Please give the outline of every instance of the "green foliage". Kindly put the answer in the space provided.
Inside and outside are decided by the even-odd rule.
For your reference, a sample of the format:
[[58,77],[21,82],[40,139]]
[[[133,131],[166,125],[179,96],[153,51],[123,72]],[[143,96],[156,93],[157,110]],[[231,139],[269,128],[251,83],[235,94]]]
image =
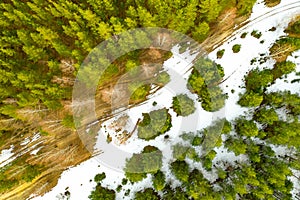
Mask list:
[[195,146],[200,146],[201,145],[203,141],[203,137],[197,136],[195,136],[192,142],[192,145]]
[[201,145],[202,147],[203,152],[207,152],[206,153],[210,152],[213,148],[218,147],[220,147],[222,144],[222,139],[221,134],[222,136],[222,131],[224,123],[224,119],[221,119],[214,121],[213,124],[205,128],[202,133],[202,138],[204,138],[203,144]]
[[275,108],[285,107],[289,112],[291,115],[295,116],[299,114],[300,114],[300,102],[299,95],[297,94],[291,94],[290,91],[284,91],[282,92],[276,92],[270,93],[265,95],[264,100],[266,105],[269,105]]
[[191,99],[185,94],[181,94],[174,97],[173,98],[172,107],[175,113],[180,116],[187,116],[195,112],[195,110],[196,110],[194,101]]
[[276,79],[282,76],[290,73],[294,71],[296,67],[296,64],[290,61],[282,61],[284,62],[276,63],[277,64],[273,67],[275,68],[272,70],[274,78]]
[[54,110],[58,110],[62,108],[62,104],[60,102],[53,100],[45,100],[44,103],[48,108]]
[[126,72],[127,72],[132,76],[136,76],[138,74],[139,70],[139,63],[138,63],[135,61],[131,60],[127,60],[126,65],[125,63],[125,68]]
[[122,189],[122,185],[118,185],[116,189],[115,188],[116,192],[120,192]]
[[1,193],[5,192],[9,190],[18,184],[18,180],[14,179],[5,180],[1,180],[1,177],[0,180],[0,191]]
[[266,137],[268,140],[274,144],[285,145],[289,147],[293,147],[298,148],[300,147],[300,143],[298,139],[300,135],[299,124],[298,120],[295,120],[291,122],[277,121],[272,124],[273,125],[268,126],[265,130],[267,134]]
[[223,169],[218,169],[218,176],[220,179],[224,179],[228,176],[227,175],[226,171],[222,170]]
[[189,173],[189,168],[188,164],[184,161],[176,161],[172,163],[171,164],[171,170],[173,174],[174,174],[176,178],[184,183],[188,181]]
[[196,148],[189,148],[186,154],[186,157],[196,162],[200,162],[201,159],[195,149]]
[[219,13],[221,10],[222,9],[220,5],[218,0],[203,0],[205,1],[201,1],[200,6],[200,13],[204,14],[204,15],[209,23],[210,22],[214,20],[218,17]]
[[259,94],[252,91],[248,92],[247,92],[241,96],[238,102],[238,104],[244,107],[255,107],[260,106],[263,100],[263,96]]
[[207,154],[204,156],[203,161],[203,165],[206,170],[211,170],[212,168],[212,161],[215,157],[216,156],[216,152],[213,150],[211,151]]
[[98,174],[94,177],[94,181],[97,183],[99,183],[106,178],[106,174],[104,172],[100,174]]
[[256,136],[258,133],[258,129],[254,121],[252,121],[240,118],[236,122],[235,128],[237,133],[243,136],[252,137]]
[[149,140],[153,139],[158,136],[165,133],[166,132],[170,129],[172,125],[171,122],[171,116],[166,108],[161,109],[152,111],[149,113],[143,113],[143,119],[138,125],[138,137],[142,139]]
[[140,191],[135,194],[134,200],[144,200],[146,199],[149,200],[147,199],[152,200],[160,200],[158,193],[156,193],[153,189],[149,188],[146,189],[141,191]]
[[250,71],[249,71],[246,77],[245,78],[245,83],[247,91],[251,91],[251,90],[257,93],[262,93],[264,88],[266,88],[273,80],[272,70],[267,69],[260,71],[258,70],[260,69],[255,69]]
[[254,118],[257,122],[264,124],[272,125],[275,122],[279,120],[278,116],[275,110],[273,109],[271,109],[263,108],[259,110],[255,113]]
[[204,88],[200,95],[201,96],[200,100],[202,108],[207,111],[212,112],[219,110],[225,106],[225,99],[227,98],[225,94],[223,93],[222,89],[218,86],[214,86],[209,88]]
[[4,115],[18,119],[19,118],[16,112],[17,108],[15,106],[11,105],[6,105],[1,107],[0,108],[0,112],[3,116]]
[[257,163],[261,162],[260,149],[260,147],[256,145],[253,141],[250,141],[248,144],[247,149],[247,153],[249,157],[249,159],[253,162]]
[[256,0],[239,0],[237,4],[238,13],[241,15],[249,15],[251,13],[253,5],[255,4]]
[[296,34],[300,34],[300,20],[297,20],[297,21],[291,24],[286,30],[287,33]]
[[213,195],[212,197],[213,192],[210,183],[203,177],[202,173],[198,170],[193,170],[190,174],[188,180],[189,183],[187,187],[187,193],[191,198],[196,200],[199,199],[213,199]]
[[124,178],[122,180],[122,185],[126,185],[128,181],[128,179]]
[[205,22],[202,22],[197,25],[196,25],[195,29],[192,33],[193,38],[195,38],[195,40],[202,42],[203,40],[207,38],[210,28],[208,23],[204,21]]
[[187,200],[189,199],[187,194],[181,189],[183,188],[177,187],[175,189],[171,189],[170,186],[166,186],[166,188],[164,190],[165,193],[164,194],[163,199],[168,200]]
[[232,131],[232,126],[230,122],[225,119],[222,131],[222,134],[226,134],[230,133],[231,129]]
[[283,93],[276,92],[272,92],[272,93],[265,94],[264,101],[265,99],[266,104],[270,105],[275,108],[278,108],[283,106],[284,105],[284,101],[285,97],[284,99],[285,94]]
[[116,194],[114,190],[111,190],[103,187],[99,184],[98,183],[95,189],[96,190],[93,190],[89,196],[89,199],[94,200],[98,200],[102,199],[109,200],[115,200],[116,198]]
[[146,173],[136,173],[126,172],[125,174],[129,181],[130,180],[132,182],[138,182],[142,180],[147,177]]
[[254,30],[251,32],[251,36],[252,36],[258,39],[262,36],[262,33],[257,31],[258,30]]
[[223,68],[207,58],[198,59],[194,66],[194,68],[188,80],[188,86],[187,86],[192,93],[196,93],[198,96],[202,106],[204,110],[212,112],[221,109],[225,104],[226,95],[223,92],[221,88],[217,86],[224,74]]
[[225,49],[223,49],[218,51],[217,52],[217,57],[218,59],[222,58],[225,52]]
[[247,38],[246,37],[248,33],[246,32],[242,33],[243,34],[239,37],[243,38]]
[[191,91],[195,93],[200,94],[202,90],[202,88],[204,85],[204,80],[200,75],[200,74],[197,70],[193,70],[191,75],[190,76],[188,80],[188,87]]
[[159,171],[153,175],[153,186],[155,190],[160,191],[164,189],[166,183],[165,180],[165,176],[163,172]]
[[[60,1],[47,3],[38,1],[26,2],[21,2],[17,4],[13,1],[6,1],[1,4],[0,9],[0,27],[2,31],[0,35],[1,39],[0,61],[3,66],[4,75],[1,81],[5,82],[0,88],[11,90],[0,95],[14,97],[21,91],[30,95],[34,91],[40,94],[33,97],[44,104],[47,99],[49,108],[56,108],[53,102],[65,98],[54,94],[44,96],[46,88],[57,86],[51,81],[53,76],[60,75],[59,61],[67,58],[75,61],[77,69],[87,55],[96,45],[112,36],[127,30],[139,27],[160,27],[167,28],[184,33],[191,34],[197,41],[203,41],[208,35],[210,28],[210,23],[215,21],[225,7],[225,3],[214,0],[182,2],[167,1],[158,3],[156,1],[142,2],[128,1],[124,2],[110,1],[97,2],[90,0],[84,2],[71,2]],[[142,31],[136,35],[132,35],[127,44],[111,51],[113,55],[116,51],[122,51],[126,48],[136,46],[136,43],[148,45],[151,42]],[[118,66],[112,66],[106,69],[100,81],[102,83],[109,81],[112,77],[120,72]],[[130,58],[126,64],[126,70],[134,68],[136,59],[132,62]],[[226,8],[234,7],[236,4],[226,2]],[[36,84],[41,84],[44,88],[34,88]],[[86,77],[92,77],[92,72],[88,72],[91,76]],[[103,59],[99,64],[104,64]],[[111,45],[106,47],[110,49]],[[242,5],[245,3],[238,3]]]
[[281,0],[265,0],[265,5],[269,7],[273,7],[279,4],[280,4]]
[[225,147],[229,150],[235,153],[235,155],[245,154],[247,149],[247,145],[243,140],[239,138],[229,137],[225,142]]
[[240,44],[236,44],[234,45],[233,45],[232,49],[233,53],[238,53],[240,51],[241,47],[241,45]]
[[41,129],[40,128],[39,132],[42,136],[46,136],[50,134],[49,133]]
[[[47,2],[38,0],[28,1],[19,1],[5,0],[0,5],[0,60],[1,64],[0,75],[0,99],[12,98],[17,100],[16,104],[9,106],[2,104],[0,110],[2,115],[18,119],[17,110],[24,107],[36,107],[40,106],[59,111],[63,107],[62,102],[71,99],[71,86],[65,86],[54,83],[54,77],[65,77],[64,73],[60,66],[62,61],[71,60],[75,63],[73,67],[77,69],[91,50],[97,45],[103,41],[124,31],[140,27],[161,27],[168,28],[190,35],[195,39],[199,41],[206,39],[212,26],[223,10],[233,7],[236,3],[240,14],[248,14],[253,5],[253,0],[228,1],[224,0],[186,1],[138,1],[66,1],[60,0]],[[225,98],[221,89],[215,86],[220,82],[224,75],[221,68],[206,60],[199,64],[195,64],[200,76],[195,72],[190,77],[192,89],[198,95],[203,107],[209,111],[215,111],[224,106]],[[152,148],[145,148],[144,153],[148,152],[148,156],[137,154],[127,161],[127,169],[134,167],[125,175],[130,176],[129,180],[134,181],[140,180],[145,177],[145,173],[156,173],[161,166],[161,152],[148,150]],[[136,47],[137,43],[146,45],[151,42],[141,31],[139,34],[128,37],[127,43],[114,50],[110,43],[105,47],[111,51],[111,55],[107,55],[107,59],[95,60],[98,64],[92,69],[85,68],[86,77],[77,77],[82,81],[92,82],[98,78],[94,70],[110,64],[110,59],[118,51],[122,52],[126,49]],[[144,134],[148,138],[152,138],[169,130],[171,126],[171,118],[169,114],[157,114],[157,119],[149,113],[148,122],[146,115],[139,126],[140,129],[145,129]],[[132,58],[134,53],[121,61],[124,66],[114,63],[104,70],[99,81],[100,85],[111,82],[113,78],[127,71],[135,73],[139,64],[137,57]],[[132,83],[129,89],[132,93],[131,100],[136,101],[145,100],[150,90],[150,85]],[[89,197],[91,199],[116,199],[115,192],[98,184]],[[27,165],[24,169],[25,175],[19,175],[26,181],[32,181],[39,173],[39,166]],[[155,192],[148,189],[136,195],[136,200],[141,193],[142,199],[160,199]],[[14,179],[6,180],[2,179],[0,183],[0,187],[10,188],[19,182]],[[171,199],[188,199],[181,189],[176,188]],[[157,76],[158,83],[166,84],[169,80],[168,74],[162,73]],[[74,127],[71,116],[66,115],[61,124],[70,127]],[[100,175],[95,177],[96,182],[101,181],[104,176]],[[194,157],[194,151],[190,150],[186,156]],[[76,70],[69,77],[73,81]],[[293,40],[294,45],[298,45],[297,41]],[[48,134],[41,130],[41,135]],[[213,134],[212,138],[220,138]],[[295,104],[293,112],[297,111]],[[205,137],[210,138],[207,133]],[[2,135],[11,135],[6,133]]]
[[208,58],[199,58],[201,59],[197,59],[196,63],[194,65],[194,70],[198,71],[205,81],[206,86],[207,85],[210,85],[219,82],[224,76],[224,74],[222,72],[223,70],[221,66],[217,64],[213,61]]
[[183,144],[177,144],[173,146],[172,145],[173,154],[173,158],[177,160],[181,160],[181,161],[185,159],[187,153],[190,147],[182,145]]
[[[195,137],[193,132],[182,132],[184,133],[179,136],[183,139],[183,140],[188,142],[191,143],[193,141],[194,137]],[[198,134],[202,134],[198,131],[197,130],[197,134],[200,133]]]
[[162,152],[158,149],[155,147],[150,146],[146,146],[140,154],[133,154],[133,155],[130,159],[126,160],[126,165],[124,170],[125,172],[126,178],[133,182],[137,182],[140,181],[145,178],[147,173],[155,173],[161,168],[162,164]]

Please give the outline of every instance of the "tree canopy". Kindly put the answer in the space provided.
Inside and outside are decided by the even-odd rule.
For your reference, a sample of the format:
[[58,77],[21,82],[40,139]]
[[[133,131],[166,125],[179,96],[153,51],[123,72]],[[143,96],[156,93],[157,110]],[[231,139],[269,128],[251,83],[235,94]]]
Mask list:
[[143,120],[139,122],[138,127],[138,137],[142,139],[149,140],[153,139],[158,136],[165,133],[170,129],[172,125],[171,120],[171,116],[166,108],[161,109],[152,111],[149,113],[143,113]]

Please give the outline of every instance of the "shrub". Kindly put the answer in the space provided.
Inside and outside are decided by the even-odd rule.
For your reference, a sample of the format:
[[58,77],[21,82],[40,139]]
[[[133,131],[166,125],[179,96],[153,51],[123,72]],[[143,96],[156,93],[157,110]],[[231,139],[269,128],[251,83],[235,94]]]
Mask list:
[[247,32],[246,32],[242,33],[243,34],[239,37],[243,38],[246,38],[247,34]]
[[89,199],[94,200],[98,200],[102,199],[109,200],[115,200],[116,198],[116,194],[114,190],[112,190],[105,188],[98,184],[95,189],[94,192],[93,190],[89,196]]
[[97,183],[98,183],[105,179],[106,178],[106,174],[104,172],[100,174],[98,174],[94,177],[94,181]]
[[241,47],[241,45],[240,44],[236,44],[234,45],[233,45],[232,49],[233,53],[238,53],[240,51]]
[[251,36],[252,36],[258,39],[262,36],[262,33],[257,31],[258,30],[254,30],[251,32]]
[[225,52],[225,49],[221,49],[223,50],[219,50],[217,53],[217,57],[218,59],[222,58]]

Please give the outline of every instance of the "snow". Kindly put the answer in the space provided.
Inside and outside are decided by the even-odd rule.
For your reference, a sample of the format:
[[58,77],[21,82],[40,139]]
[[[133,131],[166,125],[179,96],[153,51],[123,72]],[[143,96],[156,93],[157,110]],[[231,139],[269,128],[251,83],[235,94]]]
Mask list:
[[12,151],[13,151],[14,147],[12,144],[9,149],[5,149],[1,151],[0,158],[0,168],[4,166],[10,162],[11,161],[11,157],[14,155]]
[[[141,105],[122,112],[104,123],[101,130],[95,148],[99,150],[104,150],[104,153],[88,160],[63,172],[56,186],[49,192],[42,196],[34,198],[35,200],[42,199],[57,199],[59,194],[64,192],[68,186],[70,191],[72,200],[88,199],[88,196],[96,184],[92,181],[95,175],[104,171],[107,177],[103,182],[108,188],[115,189],[121,182],[124,177],[122,170],[125,163],[125,159],[129,157],[134,153],[140,152],[145,145],[152,145],[156,146],[164,152],[163,165],[162,169],[166,174],[167,180],[175,180],[167,165],[172,159],[170,146],[181,141],[178,136],[179,132],[200,129],[210,125],[213,120],[225,116],[228,120],[232,120],[250,110],[243,108],[236,104],[239,98],[239,94],[245,92],[243,79],[249,70],[256,68],[270,68],[275,62],[273,59],[269,58],[266,63],[261,64],[257,63],[250,65],[250,61],[256,57],[260,57],[259,54],[264,54],[268,57],[268,50],[273,43],[281,36],[285,35],[284,30],[290,20],[296,13],[300,13],[296,6],[300,4],[298,0],[286,0],[276,7],[270,8],[265,7],[261,0],[254,6],[253,11],[248,24],[241,29],[236,31],[230,39],[207,56],[223,66],[225,73],[225,79],[228,78],[222,85],[225,92],[230,96],[226,101],[225,109],[215,113],[205,112],[198,104],[196,113],[186,118],[179,117],[170,109],[169,111],[172,116],[172,122],[173,126],[168,134],[170,138],[167,145],[162,135],[151,141],[147,142],[139,140],[135,134],[129,139],[125,145],[118,145],[115,137],[110,144],[106,144],[106,137],[107,133],[113,133],[113,129],[108,128],[110,123],[125,114],[129,116],[129,122],[125,128],[131,131],[138,119],[142,117],[141,113],[164,107],[171,107],[172,97],[176,94],[185,93],[195,100],[195,95],[190,94],[186,87],[185,79],[190,72],[185,73],[190,65],[189,60],[193,58],[187,54],[183,56],[178,54],[178,47],[172,48],[173,57],[164,63],[165,68],[171,76],[171,82],[164,88],[160,90],[152,96],[150,100]],[[233,163],[235,161],[244,162],[248,159],[244,156],[235,156],[233,152],[228,152],[222,147],[214,149],[218,152],[212,163],[216,164],[223,160]],[[130,195],[123,199],[132,199],[132,194],[145,186],[151,187],[151,177],[148,177],[140,182],[132,185],[128,184],[122,187],[131,190]],[[278,81],[270,90],[287,89],[297,92],[297,85],[294,87],[287,83]],[[241,51],[235,54],[231,51],[233,44],[241,44]],[[250,34],[253,30],[257,30],[263,34],[260,39],[254,38]],[[217,51],[225,48],[225,55],[220,59],[215,58]],[[215,178],[213,173],[206,173],[205,177],[212,181]],[[200,165],[189,161],[192,166],[200,168],[204,171]],[[245,32],[249,32],[243,40],[240,35]],[[160,105],[152,106],[153,101],[157,101]],[[297,61],[294,55],[288,59]],[[122,192],[117,194],[118,199],[122,197]],[[276,31],[269,31],[272,27],[276,27]],[[297,69],[299,72],[299,64],[297,64]],[[232,89],[235,93],[230,93]],[[174,181],[174,185],[179,184]],[[296,51],[295,55],[300,53]]]

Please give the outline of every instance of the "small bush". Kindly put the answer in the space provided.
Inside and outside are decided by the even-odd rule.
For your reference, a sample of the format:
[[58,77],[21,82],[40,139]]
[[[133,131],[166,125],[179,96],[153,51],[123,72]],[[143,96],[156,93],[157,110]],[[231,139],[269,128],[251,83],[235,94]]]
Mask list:
[[104,172],[100,174],[98,174],[94,177],[94,181],[97,183],[98,183],[105,179],[106,178],[106,174]]
[[258,39],[262,36],[262,33],[257,31],[258,30],[254,30],[251,32],[251,36],[252,36]]
[[232,49],[233,53],[237,53],[240,52],[241,46],[240,44],[237,44],[233,45]]
[[225,49],[221,49],[223,50],[219,50],[217,53],[217,57],[218,59],[222,58],[225,52]]
[[247,34],[247,32],[245,32],[239,37],[244,38],[246,38]]

